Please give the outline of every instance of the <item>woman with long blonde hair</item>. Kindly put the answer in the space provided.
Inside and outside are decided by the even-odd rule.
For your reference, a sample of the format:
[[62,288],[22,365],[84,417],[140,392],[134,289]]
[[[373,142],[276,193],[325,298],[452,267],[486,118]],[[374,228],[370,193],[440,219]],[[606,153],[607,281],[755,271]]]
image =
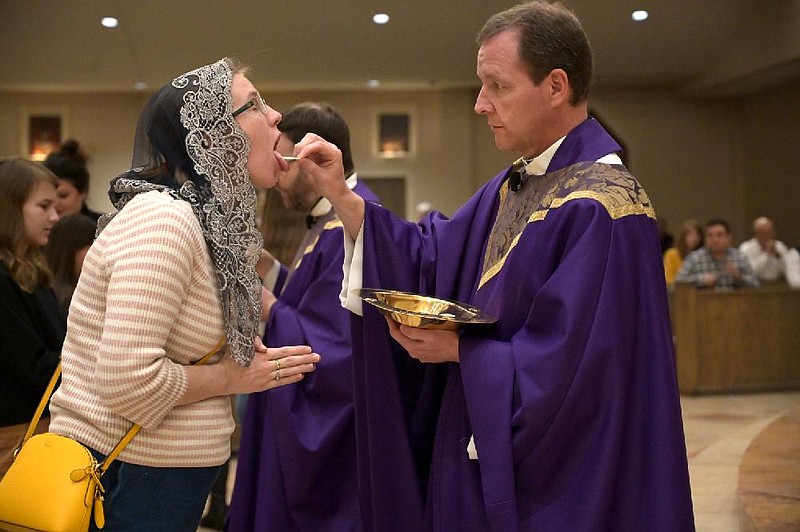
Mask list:
[[[22,159],[0,159],[0,478],[4,475],[13,460],[13,453],[20,442],[58,362],[66,328],[59,314],[58,303],[51,286],[52,278],[41,250],[48,242],[50,231],[58,219],[55,207],[56,188],[58,181],[55,175],[40,164]],[[48,418],[44,418],[35,431],[44,432],[47,428]]]

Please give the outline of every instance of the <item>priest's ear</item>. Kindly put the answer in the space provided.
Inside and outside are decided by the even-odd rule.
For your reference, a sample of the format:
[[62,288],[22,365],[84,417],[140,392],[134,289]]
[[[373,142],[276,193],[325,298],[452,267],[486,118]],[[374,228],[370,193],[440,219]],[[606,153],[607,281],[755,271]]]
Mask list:
[[557,68],[549,72],[543,81],[548,87],[552,107],[558,107],[570,103],[571,89],[567,73],[563,69]]

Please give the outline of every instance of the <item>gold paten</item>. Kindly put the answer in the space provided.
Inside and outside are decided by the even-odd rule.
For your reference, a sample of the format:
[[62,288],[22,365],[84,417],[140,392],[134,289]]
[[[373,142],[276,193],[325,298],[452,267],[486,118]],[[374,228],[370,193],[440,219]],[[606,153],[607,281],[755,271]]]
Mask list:
[[487,324],[494,323],[497,319],[484,313],[479,309],[465,303],[400,291],[368,288],[359,289],[357,295],[364,301],[376,307],[386,316],[401,324],[417,328],[447,330],[456,330],[465,325],[472,324]]

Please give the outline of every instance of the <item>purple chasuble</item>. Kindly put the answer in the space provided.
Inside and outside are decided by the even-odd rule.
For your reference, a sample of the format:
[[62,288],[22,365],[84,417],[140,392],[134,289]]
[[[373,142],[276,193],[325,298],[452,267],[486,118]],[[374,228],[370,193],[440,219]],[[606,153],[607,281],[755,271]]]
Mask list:
[[[507,192],[506,171],[493,178],[448,220],[435,212],[416,225],[396,219],[379,206],[367,204],[364,232],[364,286],[407,290],[468,302],[500,318],[495,326],[466,328],[460,336],[460,363],[422,365],[406,359],[389,338],[382,316],[365,304],[363,319],[354,319],[354,372],[359,492],[367,526],[376,530],[615,531],[686,531],[694,529],[687,464],[662,263],[654,212],[644,191],[624,167],[594,162],[621,147],[591,118],[575,128],[558,148],[544,176],[528,176],[518,193]],[[471,459],[466,447],[473,436],[479,459]]]
[[[355,445],[349,312],[340,306],[339,297],[343,274],[343,228],[337,216],[332,212],[318,218],[315,225],[308,231],[289,272],[284,271],[279,278],[282,289],[276,287],[278,299],[272,308],[264,340],[269,347],[308,344],[323,357],[317,369],[299,383],[249,395],[239,452],[236,481],[226,530],[240,532],[273,531],[287,532],[296,531],[360,531],[365,529],[361,516],[356,489]],[[376,196],[360,182],[353,190],[368,201],[377,201]]]

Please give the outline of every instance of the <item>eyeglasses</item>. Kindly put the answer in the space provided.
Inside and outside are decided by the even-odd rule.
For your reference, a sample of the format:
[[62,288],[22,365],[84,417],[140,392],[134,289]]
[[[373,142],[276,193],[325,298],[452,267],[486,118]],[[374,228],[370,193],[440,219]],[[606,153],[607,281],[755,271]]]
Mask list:
[[260,111],[266,115],[268,114],[266,102],[260,97],[254,97],[249,100],[244,104],[240,107],[232,112],[232,116],[235,117],[240,114],[254,106],[257,106]]

